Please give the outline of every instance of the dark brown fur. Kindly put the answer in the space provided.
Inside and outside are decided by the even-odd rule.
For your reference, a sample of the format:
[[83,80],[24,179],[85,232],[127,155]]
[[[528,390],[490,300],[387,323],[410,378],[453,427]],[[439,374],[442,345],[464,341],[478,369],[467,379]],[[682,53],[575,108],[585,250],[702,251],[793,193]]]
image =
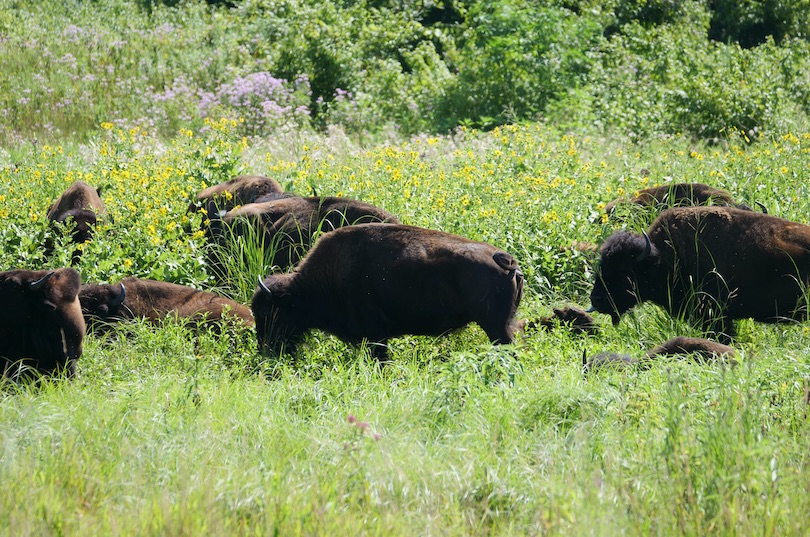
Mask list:
[[590,314],[579,308],[568,306],[561,309],[557,308],[552,309],[553,315],[541,318],[539,321],[531,323],[527,328],[532,328],[538,326],[548,330],[552,329],[558,325],[566,325],[573,333],[594,335],[598,330],[598,325]]
[[662,213],[647,231],[650,241],[649,255],[644,256],[646,240],[642,235],[621,231],[610,236],[601,247],[601,259],[590,301],[597,311],[611,315],[616,324],[622,315],[640,302],[651,301],[677,316],[685,316],[697,321],[703,329],[714,332],[721,341],[729,341],[734,335],[733,319],[750,318],[760,322],[779,322],[806,318],[805,290],[810,283],[810,226],[755,212],[726,207],[672,208]]
[[[92,239],[93,229],[99,218],[106,214],[106,210],[100,196],[100,192],[83,181],[73,182],[50,207],[47,213],[47,218],[52,222],[64,223],[70,219],[74,224],[72,239],[74,243],[80,244]],[[77,250],[73,253],[74,262],[78,261],[81,252]],[[52,251],[53,245],[50,243],[45,245],[48,252]]]
[[706,339],[681,336],[677,336],[650,350],[646,354],[647,357],[678,355],[679,354],[696,354],[706,360],[723,357],[733,360],[737,355],[736,350],[730,346]]
[[[143,318],[155,324],[168,317],[186,319],[191,327],[201,322],[206,326],[214,327],[222,319],[225,309],[229,308],[230,314],[241,319],[248,326],[254,326],[253,317],[248,307],[216,294],[173,283],[132,277],[127,277],[117,284],[87,284],[82,287],[79,295],[82,311],[88,324],[95,330],[103,330],[106,324],[123,320]],[[123,284],[125,290],[124,301],[120,302]]]
[[284,345],[291,349],[309,329],[322,329],[353,345],[365,339],[372,343],[372,351],[381,361],[387,358],[385,344],[389,338],[409,334],[438,336],[472,322],[479,324],[494,343],[511,343],[518,328],[514,316],[522,295],[523,278],[516,261],[512,256],[488,244],[437,231],[395,224],[369,224],[341,228],[322,237],[292,273],[268,276],[253,296],[252,307],[256,321],[259,346],[277,352]]
[[70,267],[53,270],[15,270],[0,272],[0,300],[4,306],[0,315],[0,359],[3,377],[27,376],[26,370],[33,370],[44,375],[57,374],[63,371],[69,376],[75,375],[76,362],[82,353],[85,325],[77,295],[81,284],[80,274]]
[[226,212],[237,206],[249,204],[264,196],[284,196],[283,187],[275,180],[269,177],[249,175],[235,177],[227,181],[207,188],[198,193],[195,200],[189,207],[189,212],[197,211],[201,206],[208,212]]
[[[274,251],[273,264],[284,270],[297,263],[309,248],[315,234],[328,232],[343,226],[375,222],[400,223],[395,216],[373,205],[356,200],[339,197],[290,197],[265,202],[249,204],[230,211],[220,220],[212,219],[209,231],[210,238],[217,244],[226,245],[235,236],[247,234],[250,229],[263,236],[264,249]],[[217,272],[220,265],[218,254],[215,250],[209,260]],[[227,262],[234,262],[231,257]]]
[[605,212],[609,215],[613,213],[617,204],[624,203],[632,203],[640,206],[655,207],[660,210],[671,207],[705,205],[725,206],[734,207],[746,210],[751,210],[748,206],[736,203],[729,192],[700,183],[675,183],[638,190],[631,199],[619,198],[605,205]]

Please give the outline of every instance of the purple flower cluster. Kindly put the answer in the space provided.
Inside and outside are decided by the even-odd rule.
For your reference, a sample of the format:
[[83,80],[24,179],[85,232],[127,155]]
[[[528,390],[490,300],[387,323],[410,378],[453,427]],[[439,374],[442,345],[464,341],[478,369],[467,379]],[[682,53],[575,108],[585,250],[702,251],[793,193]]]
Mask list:
[[234,114],[245,119],[245,133],[252,135],[268,134],[283,129],[300,127],[308,121],[310,114],[309,103],[311,91],[308,77],[300,77],[291,83],[283,79],[276,78],[266,72],[257,72],[243,77],[237,77],[233,82],[222,84],[213,92],[206,92],[201,95],[199,109],[203,117],[215,114]]

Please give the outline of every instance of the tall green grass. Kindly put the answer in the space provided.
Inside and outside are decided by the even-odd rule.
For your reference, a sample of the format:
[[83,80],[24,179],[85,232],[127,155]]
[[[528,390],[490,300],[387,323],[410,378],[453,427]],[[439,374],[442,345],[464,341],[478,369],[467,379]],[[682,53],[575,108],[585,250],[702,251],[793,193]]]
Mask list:
[[[581,376],[581,352],[613,351],[637,356],[674,335],[699,335],[695,326],[645,303],[613,327],[603,315],[597,336],[579,336],[560,330],[530,332],[515,345],[493,347],[477,325],[437,338],[409,336],[391,340],[392,363],[381,369],[365,352],[317,331],[309,335],[295,358],[259,355],[253,331],[237,325],[197,335],[177,323],[123,325],[102,336],[88,335],[74,381],[53,380],[38,387],[5,385],[0,393],[0,534],[303,534],[800,535],[807,534],[810,349],[807,325],[738,322],[739,366],[676,358],[658,359],[644,368]],[[113,281],[133,273],[208,288],[215,282],[207,267],[202,215],[185,213],[190,199],[205,186],[243,172],[272,175],[292,190],[358,198],[385,208],[406,222],[485,240],[515,254],[526,276],[527,288],[519,317],[545,316],[552,305],[587,304],[594,259],[569,248],[575,239],[598,243],[617,228],[644,229],[651,215],[623,208],[615,219],[601,218],[601,208],[613,198],[666,179],[701,180],[729,190],[740,202],[762,201],[772,214],[807,221],[808,133],[765,133],[757,144],[707,147],[685,138],[666,138],[637,144],[532,125],[436,137],[422,136],[369,148],[305,133],[286,141],[244,142],[229,122],[213,122],[210,132],[182,132],[167,143],[141,130],[100,129],[86,145],[20,147],[0,164],[0,258],[5,267],[62,266],[74,247],[58,238],[59,252],[46,260],[39,247],[50,231],[44,217],[47,206],[76,177],[104,186],[104,200],[111,217],[84,248],[78,267],[85,281]],[[245,301],[253,291],[264,251],[249,240],[239,247],[256,267],[232,270],[230,293]]]

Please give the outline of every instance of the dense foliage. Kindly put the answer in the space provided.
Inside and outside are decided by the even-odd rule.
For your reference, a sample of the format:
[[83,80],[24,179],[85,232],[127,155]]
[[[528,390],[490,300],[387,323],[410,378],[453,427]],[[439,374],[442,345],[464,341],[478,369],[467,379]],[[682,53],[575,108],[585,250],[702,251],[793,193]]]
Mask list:
[[748,130],[789,127],[806,121],[810,72],[810,49],[806,40],[810,3],[749,0],[745,2],[646,0],[536,2],[430,1],[243,0],[234,2],[105,0],[32,3],[4,0],[0,4],[0,82],[6,90],[0,97],[0,137],[16,141],[30,133],[49,139],[88,133],[102,120],[127,128],[138,126],[170,135],[182,125],[197,129],[205,117],[244,118],[244,134],[266,136],[301,128],[323,129],[331,125],[368,137],[392,128],[404,134],[447,131],[459,125],[489,128],[505,123],[546,118],[568,129],[591,124],[641,137],[653,132],[682,133],[713,139],[730,127]]

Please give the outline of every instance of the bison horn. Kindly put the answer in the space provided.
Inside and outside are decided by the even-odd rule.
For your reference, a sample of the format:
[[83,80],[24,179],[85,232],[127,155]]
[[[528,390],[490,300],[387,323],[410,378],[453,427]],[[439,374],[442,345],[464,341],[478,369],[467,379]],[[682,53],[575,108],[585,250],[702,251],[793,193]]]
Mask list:
[[52,277],[55,272],[50,270],[46,275],[39,279],[28,284],[28,288],[33,291],[36,291],[42,288],[48,280]]
[[593,305],[588,309],[584,311],[587,313],[591,313],[596,311],[595,305],[594,307]]
[[126,297],[126,291],[125,287],[123,283],[119,283],[120,287],[120,292],[115,295],[111,300],[109,306],[112,308],[116,307],[122,304]]
[[755,201],[755,204],[759,206],[762,211],[763,214],[768,214],[768,211],[766,206],[760,202],[759,201]]
[[636,258],[636,262],[640,262],[648,258],[651,252],[651,242],[649,237],[645,231],[641,231],[645,239],[645,248],[643,252]]
[[266,293],[271,296],[272,296],[272,292],[271,291],[265,284],[261,276],[259,276],[258,279],[258,284],[261,289]]

